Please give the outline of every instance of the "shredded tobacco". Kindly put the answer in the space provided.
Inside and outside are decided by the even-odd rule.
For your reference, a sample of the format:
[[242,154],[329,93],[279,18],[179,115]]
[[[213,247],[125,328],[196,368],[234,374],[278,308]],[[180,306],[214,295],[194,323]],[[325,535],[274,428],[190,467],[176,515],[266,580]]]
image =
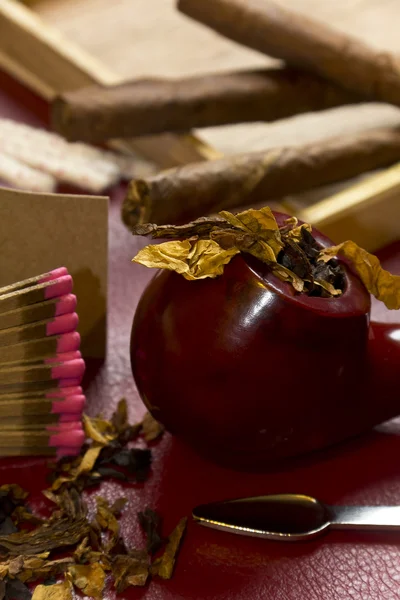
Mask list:
[[[104,497],[96,496],[96,512],[91,520],[81,491],[107,478],[117,478],[127,482],[143,481],[148,474],[151,462],[151,449],[129,448],[127,444],[142,435],[145,440],[153,441],[163,433],[163,427],[147,414],[142,423],[131,425],[128,421],[126,401],[122,399],[110,422],[100,417],[93,419],[85,415],[84,423],[88,441],[78,457],[59,460],[50,476],[51,487],[42,493],[55,505],[50,518],[44,521],[33,514],[26,502],[28,492],[13,484],[0,486],[0,600],[72,600],[74,587],[89,597],[100,599],[104,597],[108,574],[118,594],[130,586],[144,586],[154,574],[168,579],[172,573],[183,529],[179,535],[173,532],[165,541],[161,535],[161,516],[149,507],[137,514],[139,521],[146,534],[146,548],[127,548],[121,535],[119,519],[126,503],[126,498],[120,497],[111,505]],[[39,580],[46,582],[35,587],[33,597],[28,585]],[[165,545],[165,550],[161,558],[153,560],[153,555]]]
[[223,272],[225,266],[238,253],[250,254],[267,265],[278,278],[291,283],[296,292],[326,298],[341,296],[345,282],[343,265],[334,257],[341,256],[348,260],[370,293],[383,302],[390,309],[400,309],[400,276],[393,275],[382,269],[378,259],[350,241],[323,250],[313,237],[311,225],[304,223],[300,225],[295,217],[288,218],[283,226],[279,227],[272,212],[267,206],[259,210],[252,209],[236,214],[221,210],[218,217],[204,217],[182,226],[146,224],[138,225],[132,229],[133,234],[168,239],[167,243],[145,246],[132,260],[147,267],[173,270],[190,280],[219,277]]

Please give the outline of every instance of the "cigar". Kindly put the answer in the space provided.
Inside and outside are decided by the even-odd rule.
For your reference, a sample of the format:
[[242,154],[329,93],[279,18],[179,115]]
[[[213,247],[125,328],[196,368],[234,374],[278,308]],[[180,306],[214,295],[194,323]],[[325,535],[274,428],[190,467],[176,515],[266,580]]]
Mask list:
[[322,79],[295,69],[287,68],[205,75],[173,80],[140,80],[129,82],[113,87],[92,86],[65,93],[54,100],[52,108],[53,128],[70,140],[80,140],[98,143],[114,138],[131,137],[169,132],[186,131],[190,129],[244,122],[271,121],[306,112],[323,110],[337,106],[362,101],[361,97],[329,83]]
[[6,312],[0,314],[0,330],[21,325],[32,323],[36,321],[42,320],[74,312],[77,304],[76,296],[72,294],[68,294],[45,301],[26,306]]
[[22,362],[49,358],[57,354],[77,351],[80,346],[80,336],[78,332],[74,331],[69,333],[36,339],[27,342],[23,342],[10,345],[0,346],[0,363],[9,362]]
[[25,325],[0,330],[0,348],[6,346],[11,346],[19,343],[33,340],[55,335],[56,336],[61,334],[74,332],[78,325],[79,321],[77,313],[71,313],[39,321]]
[[272,57],[284,60],[287,64],[314,73],[366,97],[400,106],[400,59],[393,55],[373,49],[358,39],[340,32],[322,23],[291,11],[269,0],[178,0],[177,7],[182,13],[211,28],[227,38]]
[[51,193],[55,191],[57,182],[53,176],[36,169],[31,168],[19,160],[8,155],[0,152],[0,179],[2,182],[18,189],[34,192]]
[[400,128],[380,128],[354,135],[336,137],[303,146],[279,148],[186,165],[177,169],[170,169],[145,180],[132,180],[122,207],[122,218],[127,227],[135,234],[135,226],[148,222],[159,224],[181,224],[220,210],[252,205],[351,178],[365,172],[389,165],[400,160]]

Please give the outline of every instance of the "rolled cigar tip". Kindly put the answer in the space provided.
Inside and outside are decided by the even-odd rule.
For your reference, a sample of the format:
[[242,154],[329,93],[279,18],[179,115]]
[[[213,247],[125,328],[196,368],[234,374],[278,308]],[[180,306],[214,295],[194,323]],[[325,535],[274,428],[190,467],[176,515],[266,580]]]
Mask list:
[[69,102],[62,96],[60,95],[55,97],[50,107],[50,120],[53,130],[64,137],[68,141],[77,141],[76,137],[73,135],[74,127],[70,125]]
[[122,220],[128,229],[132,230],[136,225],[144,223],[148,221],[151,213],[151,204],[150,189],[149,185],[145,180],[137,179],[130,182],[125,198],[122,205],[121,214]]

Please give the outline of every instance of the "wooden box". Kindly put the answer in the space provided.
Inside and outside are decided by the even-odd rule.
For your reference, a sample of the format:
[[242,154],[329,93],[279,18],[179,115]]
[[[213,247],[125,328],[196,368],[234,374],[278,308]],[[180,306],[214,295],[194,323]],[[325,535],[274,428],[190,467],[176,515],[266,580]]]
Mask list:
[[[269,64],[267,59],[207,32],[175,11],[173,0],[167,0],[163,3],[124,0],[112,6],[103,0],[33,0],[23,3],[16,0],[2,0],[0,7],[0,66],[46,100],[51,100],[56,93],[81,87],[94,82],[110,86],[133,76],[188,74],[193,71],[220,70]],[[354,108],[354,113],[348,114],[348,108],[325,117],[320,115],[309,115],[288,119],[282,128],[280,124],[240,126],[183,135],[168,134],[131,140],[113,140],[109,145],[127,152],[138,153],[161,169],[198,160],[211,160],[229,152],[270,147],[273,140],[281,145],[310,139],[313,127],[318,130],[317,138],[352,131],[356,126],[371,125],[371,119],[375,119],[374,125],[400,120],[397,109],[370,107]],[[350,237],[372,251],[399,238],[397,223],[400,217],[400,203],[397,199],[400,189],[400,168],[393,166],[390,170],[368,176],[359,183],[354,181],[338,187],[318,191],[295,198],[277,199],[275,206],[312,223],[338,243]],[[350,29],[349,15],[342,0],[338,4],[336,17],[342,13],[345,24]],[[322,12],[316,16],[329,20],[335,16],[327,7],[319,8]],[[296,9],[311,9],[312,0],[301,0]],[[188,57],[178,60],[179,43],[187,49]],[[83,46],[99,50],[95,54],[107,56],[107,65]],[[218,139],[218,147],[209,143],[210,139]],[[180,42],[172,41],[179,36]],[[358,18],[354,8],[353,17]],[[133,30],[137,37],[130,36]]]

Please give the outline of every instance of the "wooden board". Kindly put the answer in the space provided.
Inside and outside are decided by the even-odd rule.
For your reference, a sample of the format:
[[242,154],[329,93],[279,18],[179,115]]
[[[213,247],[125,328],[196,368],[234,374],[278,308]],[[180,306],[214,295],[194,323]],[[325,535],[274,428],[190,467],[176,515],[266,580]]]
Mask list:
[[[227,40],[176,12],[174,0],[120,0],[111,7],[108,0],[36,0],[27,8],[13,0],[2,0],[0,7],[0,64],[49,100],[56,91],[78,87],[94,81],[107,85],[138,76],[173,76],[271,65],[277,62]],[[111,143],[126,151],[138,151],[162,168],[201,159],[214,159],[222,154],[264,149],[284,145],[298,145],[335,135],[360,131],[371,127],[400,124],[400,111],[394,107],[378,104],[363,104],[356,107],[343,107],[319,113],[312,113],[268,124],[257,123],[204,129],[200,133],[201,137],[168,135]],[[291,213],[308,215],[314,224],[339,242],[345,234],[372,250],[399,237],[393,225],[400,217],[397,186],[372,200],[369,184],[357,191],[357,204],[352,203],[353,193],[335,198],[335,193],[356,184],[355,180],[288,198],[276,199]],[[397,5],[389,0],[357,0],[320,3],[316,0],[277,0],[281,4],[319,19],[350,33],[356,33],[368,42],[383,49],[400,52],[396,25]],[[329,224],[325,218],[320,218],[328,210]],[[19,44],[12,43],[18,36]]]

